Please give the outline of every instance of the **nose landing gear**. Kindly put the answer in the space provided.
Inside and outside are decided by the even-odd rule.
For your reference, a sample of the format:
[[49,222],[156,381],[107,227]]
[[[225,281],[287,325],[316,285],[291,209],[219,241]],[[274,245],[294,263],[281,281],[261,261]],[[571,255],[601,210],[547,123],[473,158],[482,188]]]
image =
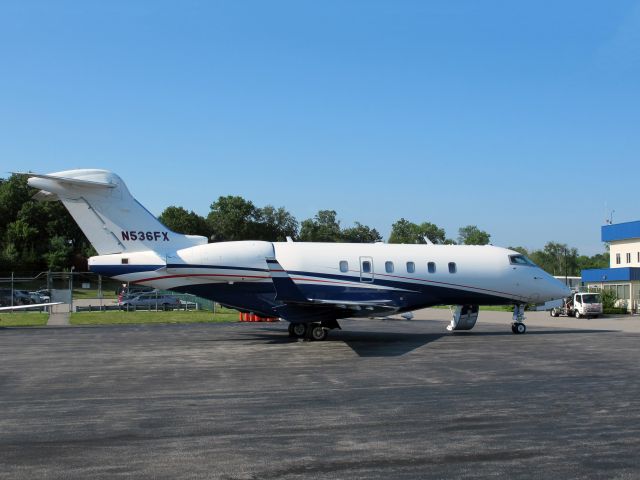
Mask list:
[[526,333],[526,326],[524,323],[525,318],[524,315],[524,304],[518,304],[514,306],[513,321],[511,325],[511,329],[514,334],[522,334]]

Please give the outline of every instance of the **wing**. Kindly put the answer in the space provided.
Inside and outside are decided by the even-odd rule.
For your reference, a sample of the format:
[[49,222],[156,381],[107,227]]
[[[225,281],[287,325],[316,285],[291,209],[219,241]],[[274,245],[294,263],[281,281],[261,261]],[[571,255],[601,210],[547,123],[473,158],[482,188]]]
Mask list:
[[47,303],[31,304],[26,305],[12,306],[4,307],[0,307],[0,311],[9,311],[25,309],[37,308],[46,306],[57,305],[64,303],[62,302],[51,302]]
[[310,322],[329,317],[334,318],[343,318],[351,316],[386,316],[394,313],[397,309],[392,300],[387,299],[364,301],[355,301],[340,299],[320,299],[308,298],[274,257],[266,260],[276,292],[275,300],[284,304],[275,308],[281,316],[289,321]]

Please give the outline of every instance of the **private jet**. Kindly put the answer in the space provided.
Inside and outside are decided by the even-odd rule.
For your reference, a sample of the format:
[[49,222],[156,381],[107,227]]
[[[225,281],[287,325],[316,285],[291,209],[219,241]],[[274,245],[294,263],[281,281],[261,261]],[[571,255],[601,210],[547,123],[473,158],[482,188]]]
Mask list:
[[34,195],[37,200],[62,202],[99,254],[88,260],[90,271],[114,278],[121,282],[146,285],[159,289],[193,294],[239,310],[267,317],[278,317],[288,322],[290,336],[316,341],[325,339],[329,331],[340,327],[338,320],[345,318],[373,318],[401,314],[410,317],[412,311],[436,305],[456,305],[453,317],[447,328],[450,332],[470,330],[475,326],[480,305],[512,305],[514,310],[511,328],[514,334],[525,334],[524,306],[531,303],[537,304],[568,296],[569,289],[517,251],[489,245],[481,246],[373,243],[369,244],[245,241],[209,243],[206,237],[172,232],[133,197],[120,177],[113,172],[96,169],[77,169],[47,174],[29,174],[28,184],[40,191]]

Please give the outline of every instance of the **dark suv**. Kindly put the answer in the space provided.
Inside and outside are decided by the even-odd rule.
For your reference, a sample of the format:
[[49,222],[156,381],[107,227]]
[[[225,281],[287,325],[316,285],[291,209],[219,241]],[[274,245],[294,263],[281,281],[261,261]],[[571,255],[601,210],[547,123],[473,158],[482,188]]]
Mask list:
[[35,303],[27,292],[20,290],[13,290],[13,302],[12,299],[12,289],[2,288],[0,291],[0,306],[8,306],[15,305],[13,306],[27,305]]

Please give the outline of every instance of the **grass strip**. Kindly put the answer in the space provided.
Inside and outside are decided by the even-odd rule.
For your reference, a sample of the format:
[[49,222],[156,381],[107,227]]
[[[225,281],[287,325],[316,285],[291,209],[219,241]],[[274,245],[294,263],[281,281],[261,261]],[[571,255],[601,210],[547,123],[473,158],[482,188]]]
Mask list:
[[42,326],[46,325],[49,317],[49,313],[25,312],[14,312],[12,313],[5,313],[0,316],[0,327],[12,327],[35,326]]
[[233,311],[228,313],[216,313],[215,315],[210,311],[201,311],[137,311],[133,312],[119,311],[90,312],[72,313],[70,319],[71,325],[90,325],[123,324],[186,323],[200,323],[233,322],[238,321],[238,312]]

